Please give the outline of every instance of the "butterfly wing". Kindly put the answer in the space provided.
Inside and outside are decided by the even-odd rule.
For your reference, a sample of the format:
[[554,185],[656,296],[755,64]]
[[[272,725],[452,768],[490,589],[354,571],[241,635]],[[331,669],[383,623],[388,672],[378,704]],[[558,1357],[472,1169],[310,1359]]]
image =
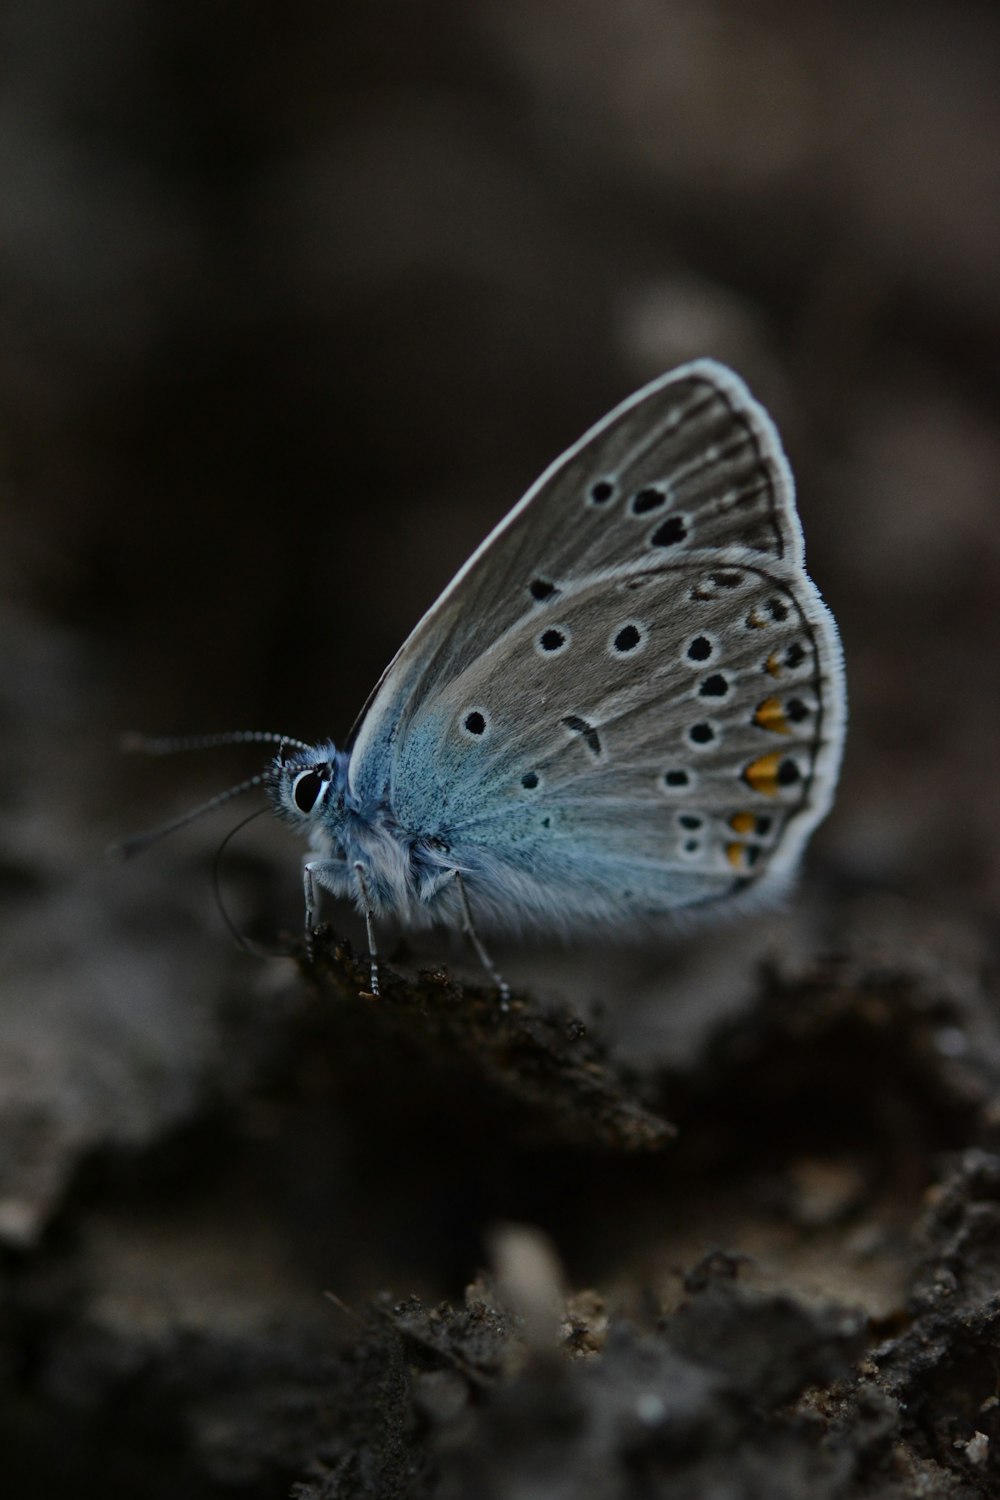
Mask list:
[[772,421],[735,373],[712,360],[698,360],[660,377],[620,404],[552,464],[477,549],[400,648],[371,697],[352,734],[356,767],[366,760],[370,747],[384,746],[422,695],[426,678],[439,682],[458,675],[483,649],[537,605],[552,600],[568,581],[639,561],[665,561],[692,550],[740,546],[762,557],[801,566],[802,548],[791,474]]
[[477,551],[404,645],[381,682],[352,750],[351,785],[361,798],[389,799],[401,826],[445,841],[476,892],[476,911],[503,922],[651,914],[718,897],[742,882],[787,873],[832,796],[842,735],[843,695],[836,629],[804,571],[791,477],[772,423],[735,375],[712,361],[698,361],[656,381],[614,411],[554,464]]

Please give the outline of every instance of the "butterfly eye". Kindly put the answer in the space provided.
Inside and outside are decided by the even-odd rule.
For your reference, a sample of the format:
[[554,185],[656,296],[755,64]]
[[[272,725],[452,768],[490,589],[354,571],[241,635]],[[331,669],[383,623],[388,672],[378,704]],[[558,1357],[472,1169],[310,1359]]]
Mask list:
[[301,772],[295,779],[292,785],[292,798],[297,808],[304,813],[310,813],[315,807],[329,782],[329,767],[325,765]]

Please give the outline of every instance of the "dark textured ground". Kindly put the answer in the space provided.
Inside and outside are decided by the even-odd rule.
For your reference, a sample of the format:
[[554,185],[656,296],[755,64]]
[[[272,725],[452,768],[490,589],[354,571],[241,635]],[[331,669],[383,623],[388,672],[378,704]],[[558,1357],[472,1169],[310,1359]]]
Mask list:
[[[0,18],[4,79],[0,105],[0,919],[0,1449],[5,1490],[34,1497],[589,1500],[967,1500],[1000,1495],[1000,1185],[998,436],[1000,21],[989,4],[496,0],[275,8],[17,1]],[[561,447],[642,381],[697,353],[731,362],[776,415],[797,474],[811,569],[843,626],[852,718],[842,790],[789,909],[652,951],[509,949],[513,1004],[502,1011],[457,946],[436,935],[392,948],[382,999],[365,999],[356,919],[335,908],[314,969],[233,951],[212,903],[210,867],[226,818],[193,826],[137,863],[106,868],[103,846],[258,768],[253,755],[152,763],[119,758],[118,732],[249,727],[340,737],[405,633],[482,536]],[[301,921],[296,848],[263,818],[232,843],[221,871],[226,906],[246,932],[277,948]]]

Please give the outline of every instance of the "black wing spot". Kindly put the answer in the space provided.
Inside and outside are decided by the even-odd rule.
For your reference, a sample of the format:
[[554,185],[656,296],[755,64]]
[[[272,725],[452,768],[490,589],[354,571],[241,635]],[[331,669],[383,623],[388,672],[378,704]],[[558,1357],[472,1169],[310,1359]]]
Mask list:
[[767,603],[767,607],[772,619],[776,622],[782,622],[788,618],[789,612],[788,606],[781,598],[770,598]]
[[727,678],[722,673],[715,673],[702,681],[699,687],[699,695],[707,697],[725,697],[729,691],[729,684]]
[[700,848],[700,842],[696,839],[688,839],[684,845],[684,851],[689,854],[693,854],[698,852]]
[[557,595],[561,592],[556,585],[548,580],[540,577],[532,580],[528,586],[528,590],[533,599],[540,602]]
[[793,723],[799,723],[808,718],[811,710],[801,699],[793,698],[784,705],[785,718]]
[[613,644],[616,652],[624,654],[631,652],[641,644],[643,638],[641,632],[637,626],[630,623],[619,630],[615,636]]
[[539,776],[535,771],[525,773],[520,782],[524,788],[529,790],[533,790],[539,786]]
[[800,666],[806,658],[806,649],[798,642],[793,642],[788,648],[786,652],[785,659],[786,665],[793,670]]
[[688,534],[686,523],[681,516],[674,515],[667,518],[652,534],[649,539],[649,545],[655,547],[667,547],[677,545],[685,540]]
[[569,642],[569,636],[566,630],[554,627],[550,627],[541,633],[537,640],[537,646],[540,651],[546,654],[556,654],[562,652],[567,646]]
[[671,788],[680,788],[688,786],[690,782],[690,775],[686,770],[678,769],[665,772],[663,778],[666,785]]
[[608,503],[614,495],[614,485],[605,479],[592,485],[589,497],[591,502],[596,505],[603,505]]
[[699,829],[703,826],[703,819],[697,815],[689,814],[681,814],[678,819],[680,826],[689,831],[695,831]]
[[772,821],[769,817],[761,816],[756,819],[755,830],[758,836],[764,837],[771,831]]
[[703,721],[692,726],[689,731],[689,738],[694,744],[703,745],[711,743],[716,738],[716,732],[712,725]]
[[647,487],[637,492],[632,501],[631,510],[634,515],[643,515],[659,509],[666,504],[668,498],[666,492],[654,487]]
[[741,587],[745,582],[745,576],[738,571],[720,570],[707,575],[691,589],[689,597],[694,601],[699,602],[711,601],[720,589],[729,590]]
[[601,742],[597,730],[586,720],[574,714],[563,718],[562,723],[569,729],[583,738],[588,748],[595,756],[600,756],[602,749]]
[[785,759],[779,765],[776,778],[779,786],[788,786],[793,785],[801,779],[801,772],[795,761],[790,759]]
[[686,654],[690,660],[701,662],[708,660],[711,656],[714,648],[712,642],[705,635],[699,635],[692,639],[687,648]]
[[464,727],[467,733],[476,737],[480,736],[485,732],[487,725],[487,720],[482,712],[475,710],[467,714],[464,721]]

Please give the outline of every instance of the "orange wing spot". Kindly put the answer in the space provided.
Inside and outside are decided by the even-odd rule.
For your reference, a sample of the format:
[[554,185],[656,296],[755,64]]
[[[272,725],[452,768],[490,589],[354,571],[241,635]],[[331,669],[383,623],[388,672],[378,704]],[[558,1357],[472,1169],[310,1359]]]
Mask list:
[[753,716],[755,723],[761,728],[774,733],[785,734],[791,733],[790,727],[786,719],[781,702],[777,697],[768,697],[759,704]]
[[743,778],[753,790],[768,796],[776,796],[779,788],[778,772],[782,757],[782,753],[776,751],[760,757],[748,765],[743,772]]
[[757,821],[755,815],[749,812],[741,812],[734,815],[729,821],[729,825],[734,832],[741,835],[749,835],[755,831]]
[[769,655],[765,664],[765,671],[773,677],[777,677],[781,675],[782,669],[780,660],[778,653],[774,652]]
[[757,608],[753,608],[747,617],[746,623],[748,628],[759,629],[767,627],[771,622],[766,616],[762,615]]
[[726,857],[731,866],[737,869],[744,869],[746,850],[746,845],[736,842],[732,842],[726,845]]

